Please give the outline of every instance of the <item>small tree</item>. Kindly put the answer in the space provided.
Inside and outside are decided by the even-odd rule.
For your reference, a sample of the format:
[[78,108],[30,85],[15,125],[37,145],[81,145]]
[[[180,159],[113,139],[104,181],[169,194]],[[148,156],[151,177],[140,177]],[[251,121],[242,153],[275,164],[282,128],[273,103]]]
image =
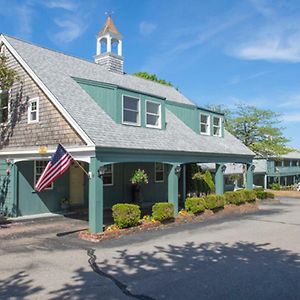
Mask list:
[[135,72],[137,73],[133,73],[133,75],[149,80],[165,85],[169,86],[173,86],[172,83],[169,82],[163,79],[159,79],[156,74],[150,74],[146,72]]
[[192,178],[194,181],[198,182],[198,187],[200,188],[196,191],[199,193],[200,192],[204,192],[205,194],[212,193],[215,191],[215,185],[210,171],[208,170],[207,170],[203,173],[202,173],[199,171],[194,174]]
[[9,90],[12,86],[17,77],[17,74],[15,70],[11,69],[7,66],[7,59],[4,55],[0,55],[0,89],[1,91],[5,91]]

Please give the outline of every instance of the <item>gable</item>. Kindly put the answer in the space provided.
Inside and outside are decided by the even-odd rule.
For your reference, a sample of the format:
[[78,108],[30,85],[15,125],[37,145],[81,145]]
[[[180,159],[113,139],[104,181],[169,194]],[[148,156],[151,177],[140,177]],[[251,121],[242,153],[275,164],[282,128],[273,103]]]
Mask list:
[[[29,147],[36,147],[45,145],[49,146],[51,145],[55,146],[59,143],[68,146],[74,146],[85,145],[85,143],[79,135],[70,125],[37,84],[29,74],[25,70],[12,54],[5,46],[5,54],[8,59],[8,67],[17,71],[18,78],[13,85],[10,92],[10,107],[11,115],[8,124],[1,126],[0,149],[17,149]],[[28,116],[27,112],[28,104],[31,98],[39,98],[39,122],[28,124]]]

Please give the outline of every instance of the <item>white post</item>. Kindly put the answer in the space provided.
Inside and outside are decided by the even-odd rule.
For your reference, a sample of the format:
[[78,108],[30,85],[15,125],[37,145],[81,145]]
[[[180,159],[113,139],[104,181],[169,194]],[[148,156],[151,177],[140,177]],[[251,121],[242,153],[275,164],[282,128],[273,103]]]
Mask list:
[[122,56],[122,40],[119,40],[118,43],[118,55],[121,56]]
[[267,187],[268,177],[266,174],[264,177],[264,188],[266,191]]
[[101,45],[100,40],[101,39],[97,38],[96,53],[97,55],[101,54]]
[[111,37],[109,36],[108,35],[106,39],[107,41],[107,52],[110,53],[111,51]]

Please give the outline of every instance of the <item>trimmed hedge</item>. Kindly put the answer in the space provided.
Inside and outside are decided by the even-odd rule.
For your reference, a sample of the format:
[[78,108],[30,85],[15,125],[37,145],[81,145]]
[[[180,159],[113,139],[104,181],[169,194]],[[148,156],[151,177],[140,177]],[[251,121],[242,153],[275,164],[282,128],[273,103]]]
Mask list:
[[152,207],[152,215],[153,219],[161,222],[169,220],[174,218],[174,206],[172,203],[164,202],[157,202],[159,203],[155,203]]
[[226,204],[231,204],[238,205],[242,203],[242,200],[239,192],[237,191],[233,192],[233,191],[231,192],[225,192],[224,197],[225,195],[225,200]]
[[244,193],[246,200],[246,202],[252,202],[256,200],[257,196],[256,197],[256,192],[254,190],[250,190],[244,189],[246,190],[241,190],[242,193]]
[[270,192],[262,191],[258,190],[260,191],[256,191],[256,194],[257,198],[262,200],[265,199],[273,199],[275,198],[275,194]]
[[204,211],[206,206],[205,199],[203,198],[187,198],[185,202],[185,207],[186,211],[187,211],[191,213],[196,214],[200,213]]
[[250,190],[240,190],[238,191],[230,192],[226,192],[224,195],[226,200],[226,204],[230,204],[239,205],[247,202],[251,202],[256,200],[258,191]]
[[205,208],[210,209],[223,208],[225,204],[225,197],[221,195],[216,195],[212,194],[204,197],[205,204]]
[[113,205],[112,210],[112,214],[115,224],[120,228],[126,228],[136,226],[138,225],[141,217],[141,213],[140,208],[138,205],[132,204],[128,204],[124,203],[126,204],[117,204]]

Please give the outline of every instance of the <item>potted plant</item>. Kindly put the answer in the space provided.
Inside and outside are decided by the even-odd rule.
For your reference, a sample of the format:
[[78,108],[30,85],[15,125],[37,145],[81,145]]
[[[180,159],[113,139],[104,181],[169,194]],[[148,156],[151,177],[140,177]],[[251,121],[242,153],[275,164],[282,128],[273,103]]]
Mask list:
[[132,185],[132,198],[134,203],[136,203],[140,202],[141,198],[140,196],[141,186],[144,184],[148,184],[148,176],[144,170],[138,169],[139,170],[135,170],[131,179],[130,180],[130,181]]
[[67,198],[62,198],[61,201],[61,208],[63,212],[67,212],[70,211],[70,200]]

